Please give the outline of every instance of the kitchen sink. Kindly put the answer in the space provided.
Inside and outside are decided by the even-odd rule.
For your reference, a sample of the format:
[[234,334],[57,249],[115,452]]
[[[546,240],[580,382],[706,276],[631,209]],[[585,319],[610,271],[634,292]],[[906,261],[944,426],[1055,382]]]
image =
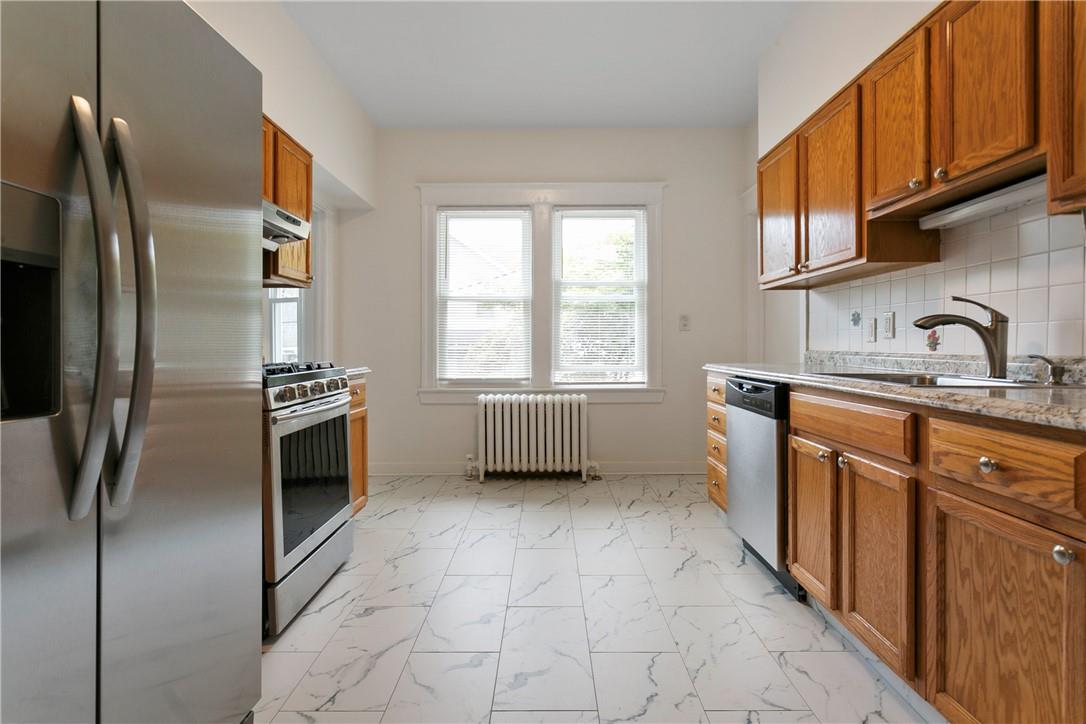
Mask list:
[[854,372],[852,373],[824,373],[819,376],[825,376],[902,385],[916,387],[959,387],[1045,389],[1047,386],[1037,382],[992,378],[952,375],[898,372]]

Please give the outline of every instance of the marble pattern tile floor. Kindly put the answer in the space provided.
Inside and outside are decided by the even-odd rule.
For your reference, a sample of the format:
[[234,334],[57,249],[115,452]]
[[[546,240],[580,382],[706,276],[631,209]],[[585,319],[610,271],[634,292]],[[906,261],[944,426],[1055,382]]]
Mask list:
[[922,716],[876,675],[816,610],[792,600],[744,550],[722,514],[705,497],[705,479],[690,475],[620,475],[582,484],[574,478],[466,480],[456,476],[371,477],[369,506],[351,521],[355,550],[349,562],[329,581],[281,636],[264,641],[262,695],[255,721],[360,724],[371,722],[467,722],[564,724],[616,722],[921,722]]

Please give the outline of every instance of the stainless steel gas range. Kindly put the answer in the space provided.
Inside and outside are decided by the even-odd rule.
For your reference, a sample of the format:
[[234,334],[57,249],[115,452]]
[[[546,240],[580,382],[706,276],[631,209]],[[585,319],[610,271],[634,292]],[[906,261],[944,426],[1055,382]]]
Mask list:
[[352,549],[352,537],[348,523],[351,513],[350,491],[349,386],[345,370],[326,362],[264,365],[264,563],[267,633],[278,635],[338,568],[348,559]]

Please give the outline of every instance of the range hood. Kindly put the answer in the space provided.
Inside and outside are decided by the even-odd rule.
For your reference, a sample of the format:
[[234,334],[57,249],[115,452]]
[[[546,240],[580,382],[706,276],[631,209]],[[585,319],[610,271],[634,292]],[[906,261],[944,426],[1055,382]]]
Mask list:
[[309,238],[310,232],[310,223],[265,200],[262,203],[263,236],[262,245],[266,250],[275,251],[282,244],[302,240]]
[[919,225],[921,229],[941,229],[957,227],[973,221],[1041,201],[1047,200],[1047,175],[1041,175],[920,218]]

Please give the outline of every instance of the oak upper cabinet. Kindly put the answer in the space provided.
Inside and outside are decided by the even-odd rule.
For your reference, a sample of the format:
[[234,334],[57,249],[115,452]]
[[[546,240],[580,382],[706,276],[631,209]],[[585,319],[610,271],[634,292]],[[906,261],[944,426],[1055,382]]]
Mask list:
[[759,280],[762,284],[789,277],[795,273],[798,265],[799,241],[798,157],[796,136],[792,136],[760,161],[757,168],[758,225],[760,252]]
[[1046,116],[1049,127],[1048,181],[1049,185],[1049,213],[1068,212],[1086,208],[1086,3],[1061,0],[1041,5],[1041,12],[1049,14],[1044,27],[1048,37],[1042,37],[1042,52],[1047,54],[1053,77],[1051,87],[1046,89]]
[[1035,143],[1036,96],[1035,91],[1035,32],[1037,4],[1032,2],[960,2],[948,3],[935,20],[932,77],[933,184],[937,185],[951,181],[1032,148]]
[[924,587],[926,684],[928,697],[952,722],[1086,722],[1086,547],[1084,543],[943,491],[927,490],[927,525]]
[[805,272],[860,257],[862,250],[862,237],[860,195],[860,102],[858,85],[852,85],[822,109],[798,133],[800,192],[800,222],[802,246],[802,259],[798,270]]
[[836,454],[832,449],[793,434],[789,439],[788,540],[788,564],[790,573],[807,591],[810,595],[829,608],[837,608],[838,548],[838,502]]
[[262,126],[263,168],[263,180],[262,195],[263,199],[275,203],[275,157],[276,129],[274,125],[267,117],[262,117]]
[[929,65],[928,28],[922,27],[873,64],[861,79],[863,181],[865,209],[872,210],[926,190],[929,185],[929,130],[928,71]]
[[907,682],[914,677],[915,645],[915,479],[902,472],[851,453],[842,453],[838,460],[841,480],[841,614],[845,625]]
[[[309,221],[312,216],[312,155],[265,115],[263,120],[264,174],[264,194],[267,199],[287,212]],[[264,253],[264,286],[283,286],[310,287],[312,280],[312,251],[311,238],[280,245],[277,251]]]

